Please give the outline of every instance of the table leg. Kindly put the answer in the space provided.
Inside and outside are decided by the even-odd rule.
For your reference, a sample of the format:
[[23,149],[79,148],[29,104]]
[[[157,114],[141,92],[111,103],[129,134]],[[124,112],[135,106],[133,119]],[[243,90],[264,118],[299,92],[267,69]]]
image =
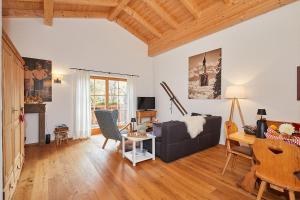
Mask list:
[[152,138],[152,160],[155,160],[155,138]]
[[133,166],[136,166],[136,143],[137,142],[133,141],[133,145],[132,158]]
[[140,141],[140,150],[142,153],[143,149],[143,141]]
[[122,156],[124,159],[125,155],[125,137],[122,137]]
[[257,200],[261,200],[263,194],[267,184],[265,181],[262,181],[257,195]]
[[289,199],[291,200],[295,200],[295,195],[294,191],[291,191],[290,189],[289,194]]

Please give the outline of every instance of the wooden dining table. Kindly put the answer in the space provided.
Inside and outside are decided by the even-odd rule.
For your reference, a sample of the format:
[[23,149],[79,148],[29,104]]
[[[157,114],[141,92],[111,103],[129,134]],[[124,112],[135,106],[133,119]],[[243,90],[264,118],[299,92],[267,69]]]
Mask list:
[[[246,191],[253,193],[253,192],[255,188],[255,183],[257,179],[257,178],[255,175],[256,166],[254,164],[251,168],[251,169],[241,180],[237,185],[239,186]],[[243,131],[241,131],[239,132],[233,133],[229,135],[229,139],[232,140],[249,145],[251,147],[254,143],[256,139],[256,136],[254,135],[247,134]],[[300,179],[300,173],[297,173],[296,176],[298,176]],[[255,158],[254,159],[255,161]]]

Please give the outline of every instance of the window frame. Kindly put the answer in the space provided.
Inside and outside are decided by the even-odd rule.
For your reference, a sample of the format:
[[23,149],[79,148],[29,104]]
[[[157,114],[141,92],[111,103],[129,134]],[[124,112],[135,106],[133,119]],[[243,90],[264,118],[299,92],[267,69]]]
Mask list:
[[[104,96],[105,98],[105,109],[109,109],[109,97],[112,96],[125,96],[123,95],[119,95],[119,87],[118,90],[118,95],[109,95],[109,81],[122,81],[127,83],[128,81],[127,79],[123,78],[110,77],[100,76],[92,75],[91,77],[90,75],[90,80],[105,80],[105,95],[97,95],[95,89],[93,95],[91,92],[90,97]],[[95,127],[94,126],[93,122],[92,125],[91,123],[92,128],[99,128],[99,126]],[[95,111],[95,106],[91,104],[91,109],[93,108]],[[94,89],[95,87],[95,81],[94,83]],[[119,109],[119,104],[118,106],[118,111]]]

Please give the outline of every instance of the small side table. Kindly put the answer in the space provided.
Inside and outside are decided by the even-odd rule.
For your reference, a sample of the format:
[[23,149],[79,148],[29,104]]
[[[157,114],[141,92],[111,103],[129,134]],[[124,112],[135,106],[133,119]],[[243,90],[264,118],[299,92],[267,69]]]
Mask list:
[[142,119],[145,118],[150,118],[150,122],[152,122],[154,117],[155,118],[156,118],[157,112],[156,110],[151,110],[143,111],[139,110],[141,111],[136,111],[137,124],[141,124],[142,123]]
[[[155,160],[155,136],[150,134],[147,134],[147,137],[128,137],[128,135],[126,134],[122,134],[122,155],[124,159],[125,157],[133,163],[133,166],[136,166],[136,163],[151,159],[154,160]],[[147,152],[149,151],[143,152],[143,141],[148,140],[151,139],[152,141],[152,153]],[[125,139],[129,139],[128,140],[133,142],[133,147],[132,151],[125,152]],[[136,143],[139,142],[140,142],[140,149],[142,153],[138,153],[137,155]]]

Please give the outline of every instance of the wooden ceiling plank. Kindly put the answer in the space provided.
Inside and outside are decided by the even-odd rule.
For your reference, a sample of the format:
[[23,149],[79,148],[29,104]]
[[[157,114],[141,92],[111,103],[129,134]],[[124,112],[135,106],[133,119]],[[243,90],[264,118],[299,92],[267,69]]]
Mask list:
[[[224,7],[223,9],[220,9],[218,14],[213,17],[209,15],[210,17],[208,21],[207,18],[196,20],[179,27],[178,31],[175,30],[171,32],[164,34],[164,37],[153,41],[150,41],[149,45],[148,56],[154,56],[174,48],[201,37],[205,36],[236,24],[242,21],[244,21],[277,8],[296,1],[297,0],[281,0],[280,2],[272,0],[257,1],[255,0],[249,0],[246,2],[242,2],[242,3]],[[203,13],[204,17],[208,13]]]
[[57,18],[107,18],[108,14],[107,12],[85,11],[54,11],[54,16]]
[[232,0],[224,0],[222,1],[226,4],[228,4],[232,3]]
[[154,35],[159,38],[163,37],[162,36],[162,34],[153,26],[148,22],[141,16],[135,11],[132,9],[128,7],[125,7],[124,10],[126,13],[132,17],[147,29]]
[[131,27],[119,19],[117,19],[116,22],[118,24],[125,29],[135,36],[141,40],[146,44],[148,44],[148,39],[137,31],[135,30]]
[[2,9],[18,9],[22,10],[26,9],[33,10],[43,10],[43,2],[20,2],[10,1],[4,0],[6,1],[3,1],[2,5]]
[[152,0],[144,0],[145,3],[147,3],[147,5],[151,7],[159,16],[173,28],[176,29],[178,28],[178,23],[163,9],[159,4]]
[[44,24],[50,26],[52,26],[53,22],[54,8],[54,4],[53,0],[44,0]]
[[[107,18],[108,14],[107,12],[98,12],[92,11],[94,12],[88,11],[54,11],[54,17],[57,18]],[[22,17],[27,18],[38,17],[42,17],[45,15],[44,14],[43,10],[29,10],[9,9],[3,9],[3,16],[6,17]]]
[[199,11],[197,11],[197,8],[196,10],[195,5],[194,5],[189,1],[191,0],[180,0],[180,1],[184,6],[192,15],[195,19],[198,19],[199,17]]
[[[118,5],[118,1],[116,0],[54,0],[54,3],[74,4],[79,5],[84,5],[97,6],[110,7],[114,7]],[[20,2],[43,2],[43,0],[17,0]]]
[[116,19],[116,18],[120,13],[127,5],[130,1],[131,0],[121,0],[121,1],[116,8],[115,7],[109,15],[108,18],[111,22],[112,21]]
[[44,14],[43,10],[28,10],[12,9],[3,9],[2,15],[4,16],[2,17],[12,17],[21,18],[19,17],[26,18],[39,17],[43,17],[44,15]]

